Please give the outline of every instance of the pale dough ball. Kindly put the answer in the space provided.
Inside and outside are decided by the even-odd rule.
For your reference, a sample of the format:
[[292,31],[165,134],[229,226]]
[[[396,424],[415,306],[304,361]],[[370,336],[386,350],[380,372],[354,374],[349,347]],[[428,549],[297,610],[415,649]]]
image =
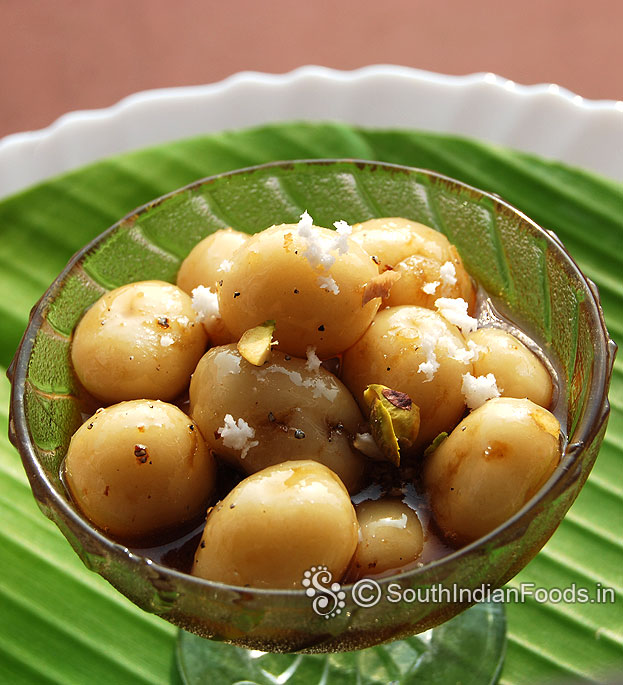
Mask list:
[[[203,286],[213,293],[216,301],[217,286],[224,273],[231,268],[231,258],[234,252],[248,240],[249,235],[230,228],[216,231],[197,244],[182,263],[177,276],[177,285],[183,290],[192,296],[195,289]],[[236,337],[229,332],[218,312],[202,318],[202,323],[208,335],[211,345],[221,345],[236,341]],[[197,300],[200,304],[205,296],[199,295]]]
[[149,400],[136,400],[120,403],[98,411],[79,428],[72,438],[65,461],[65,479],[73,499],[85,516],[99,528],[115,537],[130,540],[163,534],[201,516],[213,492],[215,477],[214,461],[197,427],[180,409],[167,403]]
[[398,263],[410,256],[416,254],[443,263],[450,261],[456,256],[456,250],[452,251],[452,245],[443,234],[427,226],[407,219],[394,217],[369,220],[353,225],[352,240],[358,244],[370,255],[376,257],[380,272],[389,268],[395,268]]
[[195,288],[201,285],[209,288],[215,292],[217,284],[223,273],[227,271],[233,253],[249,239],[248,235],[230,228],[216,231],[198,243],[191,251],[182,263],[177,276],[177,286],[190,295]]
[[554,471],[560,460],[559,423],[550,412],[526,399],[496,398],[486,402],[467,416],[426,460],[424,467],[424,483],[437,522],[448,538],[459,544],[466,544],[485,535],[503,523],[516,513],[537,493]]
[[125,285],[104,295],[84,314],[75,331],[71,349],[72,362],[77,376],[88,392],[107,403],[143,398],[170,400],[182,393],[188,386],[191,374],[206,348],[207,337],[203,328],[196,320],[190,297],[176,286],[162,281],[144,281]]
[[416,512],[399,499],[386,497],[373,501],[365,501],[355,507],[360,528],[360,536],[349,574],[352,579],[374,576],[390,571],[399,572],[401,568],[414,562],[421,555],[424,541],[422,526]]
[[357,545],[358,526],[356,516],[348,494],[339,478],[325,466],[312,461],[292,461],[269,467],[246,478],[209,512],[202,538],[196,553],[192,574],[206,579],[232,585],[259,588],[301,588],[305,572],[313,567],[326,566],[332,575],[332,582],[339,582],[344,574]]
[[552,401],[553,385],[550,374],[538,357],[513,335],[501,329],[493,328],[481,328],[468,335],[467,339],[479,345],[478,356],[474,363],[474,375],[481,376],[491,373],[495,376],[498,388],[503,397],[526,398],[545,408],[549,407]]

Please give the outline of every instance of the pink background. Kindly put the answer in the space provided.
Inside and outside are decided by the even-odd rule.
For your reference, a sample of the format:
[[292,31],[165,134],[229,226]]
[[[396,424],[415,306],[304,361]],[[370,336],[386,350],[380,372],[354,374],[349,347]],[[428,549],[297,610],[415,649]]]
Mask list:
[[623,99],[623,2],[613,0],[523,0],[519,2],[484,0],[383,0],[374,4],[359,0],[175,0],[0,0],[0,135],[44,127],[66,111],[104,107],[133,92],[150,88],[211,83],[243,69],[280,73],[308,63],[349,70],[372,63],[399,64],[450,74],[492,71],[523,84],[554,82],[588,98]]

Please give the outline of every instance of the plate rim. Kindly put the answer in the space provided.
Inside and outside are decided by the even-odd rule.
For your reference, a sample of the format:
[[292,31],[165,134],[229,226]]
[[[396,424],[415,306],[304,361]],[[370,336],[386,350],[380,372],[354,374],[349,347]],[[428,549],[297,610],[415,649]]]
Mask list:
[[[223,106],[237,98],[295,91],[306,86],[330,90],[338,85],[347,98],[346,105],[360,96],[362,89],[383,83],[397,100],[407,87],[410,94],[437,98],[433,105],[438,108],[450,97],[491,105],[502,120],[509,119],[507,110],[530,117],[534,111],[553,114],[575,131],[579,127],[591,127],[593,136],[599,135],[605,124],[614,131],[623,123],[623,101],[588,99],[554,83],[523,85],[491,72],[480,72],[463,75],[451,75],[391,64],[374,64],[351,70],[341,70],[308,64],[287,72],[278,74],[255,71],[241,71],[214,83],[144,90],[129,95],[105,108],[78,110],[65,113],[44,128],[10,134],[0,139],[0,197],[11,194],[34,183],[109,155],[195,135],[197,131],[192,129],[185,135],[175,131],[176,122],[163,125],[158,113],[170,107],[197,107],[220,102]],[[71,148],[83,147],[89,133],[101,132],[103,126],[116,133],[110,141],[100,141],[89,150],[77,152]],[[268,118],[261,114],[251,126],[277,121],[295,120],[301,117],[287,114],[291,103],[287,100],[276,117]],[[138,142],[136,126],[141,116],[160,130],[152,136],[145,134]],[[462,135],[454,121],[439,127],[420,127],[415,119],[412,128]],[[509,135],[503,132],[486,138],[491,142],[523,149],[504,140]],[[328,103],[325,115],[311,114],[310,121],[334,120]],[[212,126],[207,122],[204,134],[240,127],[223,125]],[[355,125],[363,125],[354,120],[357,114],[346,112],[346,117],[336,119]],[[388,107],[381,117],[391,121],[393,108]],[[408,124],[401,126],[389,123],[386,128],[409,128]],[[616,178],[623,173],[621,168],[621,174],[606,171],[604,175]],[[21,176],[15,173],[15,164],[21,165]],[[586,168],[603,173],[598,165]],[[563,154],[559,161],[573,164]],[[609,140],[609,132],[604,131],[603,142]],[[588,159],[597,153],[584,151]],[[529,146],[524,151],[540,154]],[[55,147],[55,155],[50,154],[50,146]],[[536,141],[536,145],[543,145],[545,141]]]

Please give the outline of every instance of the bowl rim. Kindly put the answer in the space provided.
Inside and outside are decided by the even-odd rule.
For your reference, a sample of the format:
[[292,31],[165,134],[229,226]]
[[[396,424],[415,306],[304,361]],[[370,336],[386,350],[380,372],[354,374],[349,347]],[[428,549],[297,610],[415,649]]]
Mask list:
[[[9,424],[9,438],[19,452],[36,500],[61,511],[64,520],[68,520],[108,552],[132,562],[144,564],[162,576],[167,576],[199,588],[271,598],[305,598],[304,589],[274,589],[237,586],[203,579],[167,566],[131,550],[124,544],[116,542],[95,527],[55,489],[38,459],[31,439],[25,412],[25,388],[29,363],[36,337],[48,305],[58,293],[66,277],[81,260],[114,232],[143,213],[177,195],[226,178],[250,174],[272,168],[294,169],[311,165],[322,166],[353,165],[359,167],[383,168],[392,171],[426,176],[433,180],[489,199],[497,210],[501,209],[518,216],[560,254],[571,272],[585,288],[593,322],[599,329],[599,347],[595,347],[595,354],[593,372],[586,401],[595,398],[581,415],[575,431],[582,430],[578,440],[566,445],[560,462],[553,474],[539,490],[519,511],[486,535],[440,558],[400,574],[374,578],[381,587],[397,580],[411,580],[419,575],[451,564],[462,557],[485,550],[490,543],[520,522],[558,487],[567,487],[565,481],[577,471],[583,448],[591,444],[607,420],[609,413],[608,391],[617,346],[608,333],[596,285],[584,275],[555,233],[540,226],[521,211],[497,195],[431,170],[403,165],[351,158],[331,158],[327,159],[305,159],[270,162],[212,175],[195,181],[152,200],[132,210],[76,252],[31,310],[27,327],[7,372],[11,385]],[[349,583],[341,586],[347,588],[354,584]],[[44,496],[40,501],[37,493]]]

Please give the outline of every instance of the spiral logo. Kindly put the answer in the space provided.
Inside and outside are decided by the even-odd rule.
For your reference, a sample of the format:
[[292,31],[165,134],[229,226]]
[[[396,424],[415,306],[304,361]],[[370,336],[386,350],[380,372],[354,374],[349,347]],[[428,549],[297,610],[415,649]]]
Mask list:
[[379,584],[375,580],[365,578],[356,582],[353,586],[351,593],[353,601],[359,606],[363,608],[367,608],[375,606],[381,600],[382,590]]
[[345,601],[346,593],[341,590],[340,584],[336,582],[332,583],[332,575],[326,566],[316,566],[305,572],[302,580],[302,584],[306,589],[306,596],[313,598],[312,607],[315,612],[326,619],[332,618],[339,614],[345,606]]

